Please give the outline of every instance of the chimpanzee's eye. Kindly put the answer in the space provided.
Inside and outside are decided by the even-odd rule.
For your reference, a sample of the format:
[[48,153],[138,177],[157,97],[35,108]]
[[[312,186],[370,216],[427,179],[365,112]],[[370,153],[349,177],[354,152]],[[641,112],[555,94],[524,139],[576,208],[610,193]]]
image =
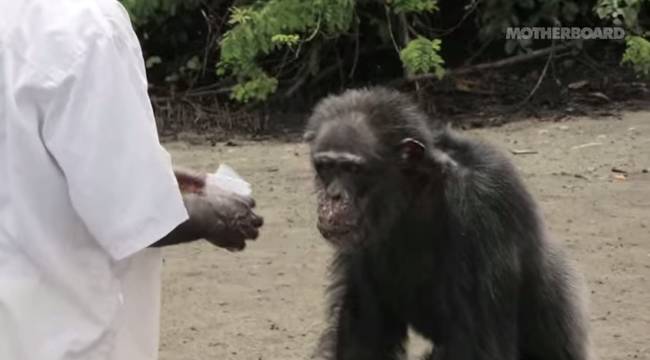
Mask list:
[[361,169],[359,165],[354,163],[348,162],[344,162],[346,163],[342,163],[341,167],[343,171],[349,173],[354,174],[359,173]]
[[323,175],[327,173],[331,170],[332,166],[331,162],[320,161],[315,163],[315,168],[316,172],[320,175]]

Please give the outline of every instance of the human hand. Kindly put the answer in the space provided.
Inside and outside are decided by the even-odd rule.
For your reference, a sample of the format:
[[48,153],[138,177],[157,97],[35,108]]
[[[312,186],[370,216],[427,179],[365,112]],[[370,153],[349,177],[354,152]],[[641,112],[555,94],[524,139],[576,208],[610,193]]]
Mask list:
[[206,175],[197,173],[197,172],[187,169],[175,167],[174,170],[174,174],[178,183],[180,189],[182,193],[203,193],[206,185]]
[[263,218],[254,213],[255,201],[250,197],[243,196],[227,191],[219,189],[212,189],[208,192],[196,193],[184,193],[184,199],[189,215],[188,224],[197,237],[205,239],[215,245],[231,251],[242,251],[246,245],[246,240],[255,240],[259,234],[259,229],[263,224]]

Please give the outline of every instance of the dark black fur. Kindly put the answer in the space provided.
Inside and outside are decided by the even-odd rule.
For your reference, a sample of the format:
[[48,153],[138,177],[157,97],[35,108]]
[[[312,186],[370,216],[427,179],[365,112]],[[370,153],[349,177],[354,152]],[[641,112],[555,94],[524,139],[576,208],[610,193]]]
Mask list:
[[[331,291],[331,326],[322,339],[318,356],[337,360],[396,360],[402,353],[409,326],[434,343],[436,352],[427,359],[465,360],[588,360],[587,322],[581,296],[580,281],[574,274],[561,249],[547,237],[536,205],[508,159],[493,147],[434,124],[406,96],[391,90],[376,88],[350,91],[324,99],[316,106],[305,135],[314,155],[323,151],[342,151],[362,154],[369,159],[369,167],[348,183],[350,195],[366,198],[365,203],[355,205],[363,214],[354,232],[362,240],[355,246],[336,246],[336,257],[332,267],[334,278]],[[400,157],[398,143],[405,138],[416,139],[426,147],[424,159],[405,164]],[[315,182],[320,195],[327,191],[327,182],[317,176]]]

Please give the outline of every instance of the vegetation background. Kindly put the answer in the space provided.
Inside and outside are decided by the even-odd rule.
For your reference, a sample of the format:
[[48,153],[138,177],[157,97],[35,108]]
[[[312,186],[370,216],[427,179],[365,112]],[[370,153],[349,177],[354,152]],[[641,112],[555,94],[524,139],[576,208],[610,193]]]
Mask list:
[[[485,126],[524,117],[549,115],[553,118],[587,114],[606,115],[620,107],[647,106],[650,69],[650,0],[237,0],[121,0],[131,15],[144,49],[154,103],[162,135],[176,136],[183,131],[197,131],[217,138],[234,131],[261,134],[276,130],[290,131],[300,125],[306,111],[322,95],[349,87],[381,84],[412,91],[431,113],[461,126]],[[623,40],[506,40],[505,28],[522,26],[624,27],[627,35]]]

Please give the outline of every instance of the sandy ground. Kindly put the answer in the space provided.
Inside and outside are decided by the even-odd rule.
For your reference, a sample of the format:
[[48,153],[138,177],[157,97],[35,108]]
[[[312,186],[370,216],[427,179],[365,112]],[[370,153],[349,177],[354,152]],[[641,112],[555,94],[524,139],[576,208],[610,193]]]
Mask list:
[[[221,161],[232,165],[253,184],[260,213],[265,216],[266,224],[261,238],[242,253],[233,254],[201,243],[167,249],[165,255],[161,333],[161,360],[244,359],[286,360],[307,359],[324,324],[323,296],[326,279],[325,267],[332,252],[315,231],[314,199],[306,148],[302,144],[292,143],[256,142],[230,148],[222,145],[201,147],[178,143],[166,143],[176,163],[212,172]],[[596,120],[580,119],[559,123],[521,122],[499,128],[471,131],[474,135],[490,140],[506,150],[533,149],[537,154],[511,156],[541,204],[551,232],[563,241],[587,278],[591,299],[590,311],[595,352],[602,360],[650,359],[650,173],[650,112],[635,112],[622,117]],[[628,171],[627,179],[617,179],[613,167]],[[422,350],[422,344],[417,342],[410,353],[417,354]]]

